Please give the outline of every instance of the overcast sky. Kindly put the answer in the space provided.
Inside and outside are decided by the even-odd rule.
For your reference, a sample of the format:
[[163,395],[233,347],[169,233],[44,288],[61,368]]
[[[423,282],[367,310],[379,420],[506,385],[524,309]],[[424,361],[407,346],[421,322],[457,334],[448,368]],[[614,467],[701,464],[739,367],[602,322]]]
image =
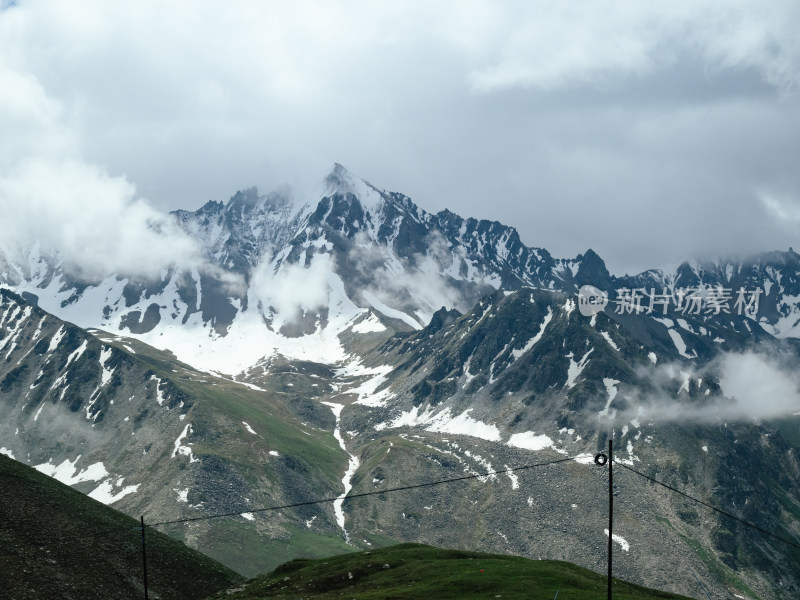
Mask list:
[[[189,0],[117,2],[102,0],[0,0],[0,226],[9,231],[60,229],[104,225],[110,244],[119,237],[112,222],[150,223],[160,211],[199,208],[207,199],[226,200],[238,189],[255,185],[265,192],[284,182],[310,189],[337,161],[378,187],[403,192],[428,212],[444,209],[514,225],[527,245],[545,247],[558,257],[572,257],[592,246],[617,273],[676,263],[691,255],[745,253],[800,245],[800,4],[796,0],[546,1],[299,1]],[[48,212],[52,218],[27,223]]]

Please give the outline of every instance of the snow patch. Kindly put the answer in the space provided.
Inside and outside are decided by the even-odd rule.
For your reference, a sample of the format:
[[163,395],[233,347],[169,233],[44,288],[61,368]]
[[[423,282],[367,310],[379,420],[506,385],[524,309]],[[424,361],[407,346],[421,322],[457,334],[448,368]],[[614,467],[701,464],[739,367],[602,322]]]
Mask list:
[[163,406],[164,400],[166,399],[163,394],[161,387],[162,382],[156,375],[151,376],[151,380],[156,381],[156,400],[159,406]]
[[570,362],[567,375],[567,379],[565,386],[570,389],[576,385],[576,380],[587,364],[589,355],[593,352],[594,348],[590,348],[577,364],[573,359],[573,353],[566,355]]
[[101,386],[106,386],[113,376],[114,370],[106,368],[105,364],[112,355],[113,351],[111,347],[105,346],[101,350],[101,354],[99,360],[100,364],[102,368],[101,379]]
[[507,465],[504,465],[504,469],[505,469],[508,476],[511,481],[512,489],[519,489],[519,480],[517,475],[513,471],[509,470],[511,468]]
[[529,340],[523,348],[519,349],[513,349],[511,353],[515,361],[530,350],[532,349],[535,344],[539,342],[544,333],[546,328],[552,319],[553,313],[552,308],[548,305],[548,311],[544,318],[539,330],[536,335]]
[[544,434],[536,436],[534,432],[526,432],[513,434],[506,443],[509,446],[525,449],[533,451],[538,451],[553,446],[553,440]]
[[174,441],[174,449],[171,456],[175,457],[179,455],[187,456],[190,463],[197,462],[200,460],[194,457],[191,449],[188,445],[184,446],[182,442],[187,436],[192,434],[193,432],[191,423],[188,423],[178,438]]
[[362,334],[383,332],[387,329],[374,314],[370,312],[368,316],[352,327],[353,332]]
[[615,351],[619,352],[619,348],[616,343],[612,340],[608,332],[604,331],[603,331],[601,332],[600,332],[602,336],[606,341]]
[[401,311],[391,308],[378,299],[375,295],[366,290],[361,292],[364,299],[368,302],[377,310],[388,317],[403,321],[416,330],[420,330],[424,327],[417,321],[409,315]]
[[334,371],[337,378],[367,378],[356,387],[340,390],[340,395],[347,394],[354,394],[358,396],[356,403],[362,405],[372,407],[384,407],[387,399],[392,396],[388,388],[378,392],[377,390],[386,380],[386,376],[392,371],[392,367],[388,365],[373,367],[365,367],[359,360],[355,360]]
[[64,368],[66,369],[72,362],[80,358],[87,348],[88,346],[88,340],[84,340],[82,344],[74,351],[70,354],[67,360],[66,364]]
[[107,505],[113,504],[128,495],[137,492],[140,484],[126,486],[114,494],[114,488],[122,486],[123,478],[120,478],[115,484],[110,480],[103,481],[100,485],[88,494],[88,496]]
[[603,382],[605,386],[608,395],[608,399],[606,405],[603,410],[597,414],[601,417],[605,417],[609,416],[610,406],[617,393],[616,385],[621,382],[612,378],[603,378]]
[[689,355],[686,351],[687,347],[684,341],[680,335],[676,330],[672,329],[668,329],[668,333],[670,336],[677,350],[680,355],[686,358],[695,358],[697,354]]
[[450,408],[446,408],[437,414],[433,414],[433,410],[430,406],[425,408],[424,412],[420,413],[421,407],[414,407],[408,411],[402,413],[389,424],[381,423],[375,427],[379,431],[386,428],[413,427],[423,426],[426,431],[459,435],[465,435],[475,437],[489,441],[500,441],[500,430],[496,426],[473,419],[469,414],[473,409],[468,409],[454,418]]
[[66,331],[63,324],[59,329],[53,336],[50,341],[48,349],[48,353],[50,353],[56,349],[65,335]]
[[75,485],[82,482],[91,481],[98,481],[109,475],[102,462],[94,463],[77,473],[76,464],[82,456],[78,455],[74,461],[65,460],[57,466],[52,464],[52,458],[46,463],[34,466],[35,469],[67,485]]
[[[628,552],[630,549],[630,545],[625,539],[620,536],[616,534],[612,534],[612,540],[618,544],[619,544],[623,551]],[[609,529],[604,529],[604,533],[607,538],[609,534]]]
[[336,419],[334,435],[340,446],[349,457],[348,467],[341,481],[344,487],[344,493],[333,502],[335,515],[337,523],[344,533],[346,543],[350,544],[350,538],[345,526],[345,515],[343,509],[343,503],[345,498],[352,488],[352,479],[360,464],[359,459],[348,451],[341,433],[341,415],[344,405],[326,402],[321,403],[330,407],[334,414]]
[[683,378],[682,384],[677,393],[684,391],[688,394],[689,392],[689,388],[691,375],[690,372],[681,370],[680,374]]

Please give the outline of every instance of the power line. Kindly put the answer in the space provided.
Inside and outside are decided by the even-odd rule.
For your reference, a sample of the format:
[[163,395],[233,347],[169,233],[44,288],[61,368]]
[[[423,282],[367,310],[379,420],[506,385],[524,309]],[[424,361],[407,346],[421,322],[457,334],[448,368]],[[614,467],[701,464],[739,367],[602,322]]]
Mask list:
[[151,527],[163,525],[191,522],[256,513],[273,511],[328,503],[338,500],[343,500],[364,497],[421,488],[474,479],[525,470],[562,463],[574,460],[574,457],[570,457],[546,462],[527,465],[452,478],[386,489],[308,501],[276,506],[232,512],[166,521],[149,524]]
[[614,460],[614,463],[650,481],[687,498],[727,517],[753,529],[757,530],[766,535],[772,537],[796,548],[800,549],[800,544],[776,534],[750,522],[744,520],[730,513],[716,507],[704,501],[694,497],[667,484],[657,480],[620,462]]
[[[323,504],[331,502],[423,488],[503,474],[572,461],[575,457],[569,457],[546,462],[520,466],[506,469],[489,471],[451,478],[385,489],[287,504],[223,513],[158,522],[150,524],[151,527],[190,522],[195,522],[219,518],[239,516],[246,514],[266,512]],[[614,463],[639,476],[742,524],[799,549],[800,544],[774,533],[692,496],[676,488],[655,479],[614,459]]]

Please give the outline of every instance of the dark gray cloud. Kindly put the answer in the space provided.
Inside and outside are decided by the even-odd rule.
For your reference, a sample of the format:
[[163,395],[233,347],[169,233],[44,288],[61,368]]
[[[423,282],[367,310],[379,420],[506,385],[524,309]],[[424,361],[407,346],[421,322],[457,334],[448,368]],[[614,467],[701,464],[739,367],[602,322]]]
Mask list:
[[[84,162],[92,167],[69,171],[123,179],[158,209],[193,208],[252,184],[267,189],[288,181],[304,193],[337,161],[378,186],[408,194],[427,211],[448,208],[465,216],[494,219],[517,226],[526,244],[546,247],[558,256],[573,256],[593,246],[618,273],[678,262],[687,256],[742,253],[800,245],[800,136],[800,41],[792,26],[800,21],[800,5],[792,1],[676,1],[662,6],[630,1],[555,3],[546,8],[530,2],[252,2],[248,1],[140,2],[124,7],[88,0],[66,4],[50,0],[23,0],[0,11],[0,128],[15,133],[0,140],[0,178],[15,182],[0,189],[22,189],[19,175]],[[121,211],[131,202],[128,191],[107,201]],[[6,194],[0,203],[20,201]]]

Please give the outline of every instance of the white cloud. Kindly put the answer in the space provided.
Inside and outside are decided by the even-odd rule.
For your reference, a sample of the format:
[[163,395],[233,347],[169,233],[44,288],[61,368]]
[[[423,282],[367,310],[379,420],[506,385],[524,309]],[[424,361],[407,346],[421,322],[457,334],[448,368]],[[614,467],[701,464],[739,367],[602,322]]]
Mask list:
[[20,157],[33,154],[37,156],[57,156],[63,154],[73,142],[70,133],[61,125],[62,107],[58,102],[49,97],[36,77],[29,73],[19,72],[9,67],[0,54],[0,130],[3,134],[0,144],[0,167],[6,168]]
[[800,41],[793,33],[800,18],[800,5],[795,2],[774,2],[767,4],[753,0],[739,0],[732,3],[722,0],[701,9],[697,21],[697,42],[710,57],[729,67],[757,68],[767,82],[785,91],[797,91],[800,84]]
[[509,10],[504,26],[496,32],[486,66],[473,68],[469,77],[475,91],[486,92],[517,86],[551,89],[578,83],[599,82],[610,74],[637,75],[658,66],[657,51],[664,39],[654,33],[650,18],[653,12],[642,3],[603,3],[579,2],[553,3],[545,7],[529,3],[521,8],[522,15]]
[[333,257],[328,254],[315,254],[307,267],[302,264],[282,262],[276,273],[274,264],[265,262],[256,267],[253,273],[250,286],[251,302],[256,301],[265,315],[269,315],[270,309],[274,309],[280,322],[290,322],[295,320],[301,312],[313,314],[328,305],[330,290],[329,280],[334,270]]
[[443,307],[456,309],[464,313],[472,307],[464,304],[463,293],[454,286],[454,281],[442,272],[452,266],[452,254],[442,236],[432,235],[425,240],[426,252],[422,254],[416,254],[409,260],[403,259],[397,260],[391,252],[357,241],[348,257],[355,267],[369,282],[369,291],[388,306],[397,309],[404,309],[413,306],[419,319],[424,324],[428,324],[434,312]]
[[652,3],[624,0],[609,2],[575,0],[570,2],[542,4],[526,2],[516,4],[514,10],[507,11],[499,26],[482,28],[477,34],[488,37],[483,58],[489,64],[472,69],[471,81],[475,89],[483,92],[518,86],[548,89],[584,83],[604,84],[614,77],[639,76],[672,64],[683,46],[697,52],[704,61],[726,67],[756,68],[767,82],[785,90],[794,90],[800,82],[800,45],[792,30],[800,15],[800,8],[793,2],[774,2],[768,7],[756,1],[696,1],[678,0],[668,3]]
[[70,114],[75,112],[77,106],[52,96],[39,76],[17,63],[24,62],[21,49],[9,45],[5,33],[13,39],[18,32],[8,27],[19,25],[30,26],[24,19],[26,7],[11,7],[0,14],[4,53],[0,54],[0,130],[4,131],[0,145],[0,226],[2,246],[6,252],[26,254],[35,241],[45,253],[59,252],[67,268],[75,274],[93,279],[120,272],[130,276],[151,277],[168,265],[179,263],[187,267],[201,263],[195,243],[174,225],[165,213],[137,195],[135,187],[125,176],[109,174],[105,168],[83,158],[81,132],[70,120]]
[[119,272],[135,276],[153,276],[163,267],[176,263],[188,266],[199,261],[194,242],[181,232],[170,219],[141,199],[136,198],[134,187],[124,178],[110,176],[96,166],[73,160],[49,161],[30,159],[21,162],[0,177],[0,227],[3,232],[3,245],[8,249],[26,249],[36,240],[44,251],[56,250],[79,274],[90,278],[102,277]]
[[759,192],[758,197],[766,210],[776,221],[792,226],[796,226],[800,221],[800,206],[796,203],[794,203],[787,199],[765,192]]
[[765,419],[785,417],[800,411],[800,380],[794,371],[781,369],[776,363],[767,356],[750,352],[726,355],[721,364],[720,385],[724,394],[732,399],[732,403],[723,407],[725,412],[733,419]]
[[[789,233],[775,227],[750,190],[778,186],[794,198],[800,189],[796,173],[800,116],[796,91],[800,76],[800,40],[794,31],[800,8],[794,0],[676,0],[667,4],[629,0],[546,3],[473,1],[421,2],[207,0],[114,4],[98,1],[23,0],[0,12],[0,164],[5,172],[21,157],[78,161],[134,183],[139,194],[164,209],[193,208],[255,184],[267,190],[286,180],[307,186],[336,160],[380,186],[406,193],[429,211],[447,208],[464,215],[500,220],[518,227],[524,241],[570,257],[594,246],[614,269],[651,267],[699,252],[729,250],[746,237],[752,251],[789,245]],[[652,223],[653,207],[665,207],[667,223]],[[744,207],[738,216],[727,210],[733,202]],[[719,223],[709,234],[708,219]],[[693,213],[685,222],[675,215]]]
[[[653,385],[653,390],[643,396],[629,388],[620,390],[620,398],[626,397],[628,408],[611,415],[613,420],[620,425],[636,419],[642,422],[668,422],[718,424],[729,422],[748,422],[788,417],[800,411],[800,379],[794,369],[786,366],[786,358],[765,350],[761,352],[751,351],[723,354],[706,367],[698,370],[683,364],[667,364],[640,370],[638,374]],[[687,397],[688,382],[707,381],[718,379],[722,395]],[[678,392],[677,398],[671,395],[680,383],[683,390]]]

